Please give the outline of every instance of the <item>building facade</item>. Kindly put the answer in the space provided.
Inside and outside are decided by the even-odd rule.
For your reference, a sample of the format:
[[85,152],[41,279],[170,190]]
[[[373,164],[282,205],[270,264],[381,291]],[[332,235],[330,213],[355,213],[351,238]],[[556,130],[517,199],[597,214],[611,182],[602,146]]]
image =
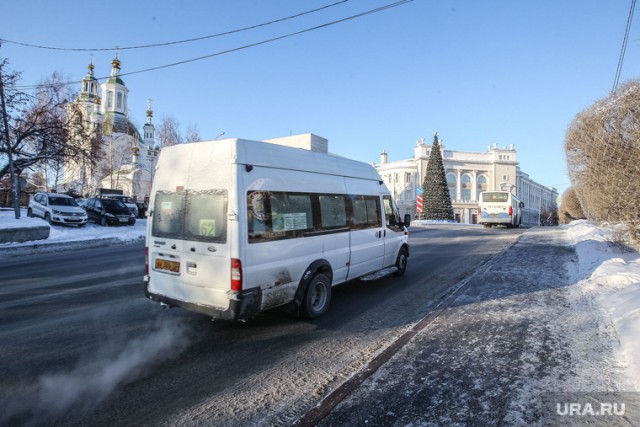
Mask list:
[[117,57],[113,59],[110,77],[101,85],[94,75],[94,65],[90,64],[87,73],[83,79],[78,97],[70,108],[75,108],[80,112],[87,127],[100,130],[101,144],[95,157],[100,159],[94,164],[88,159],[67,159],[64,166],[63,190],[86,196],[94,193],[97,188],[106,188],[121,189],[124,193],[141,201],[149,196],[155,167],[159,152],[159,147],[155,139],[155,128],[152,122],[153,115],[150,100],[147,105],[146,120],[141,133],[128,118],[128,96],[129,90],[120,76],[120,61]]
[[[549,209],[555,209],[558,193],[556,189],[545,186],[534,181],[519,168],[517,160],[517,152],[514,145],[501,148],[494,144],[488,147],[486,152],[469,152],[446,150],[442,147],[442,156],[450,194],[456,220],[461,223],[472,224],[477,223],[479,193],[483,191],[510,191],[525,203],[523,214],[523,224],[536,225],[540,223],[541,215]],[[430,153],[432,146],[419,139],[414,148],[414,157],[409,159],[389,162],[387,151],[382,151],[380,163],[374,165],[391,192],[399,207],[402,215],[409,214],[415,217],[417,213],[416,200],[424,178]]]

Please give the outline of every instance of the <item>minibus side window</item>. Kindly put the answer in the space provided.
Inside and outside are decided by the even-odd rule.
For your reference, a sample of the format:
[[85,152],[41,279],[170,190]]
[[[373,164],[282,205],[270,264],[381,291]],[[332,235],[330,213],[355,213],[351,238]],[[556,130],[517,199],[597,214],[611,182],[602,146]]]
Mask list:
[[309,230],[313,230],[313,220],[311,198],[310,194],[295,194],[279,192],[273,192],[270,197],[271,207],[272,229],[275,232],[283,232],[287,233],[286,237],[297,237],[299,231]]
[[318,197],[320,209],[320,221],[322,229],[330,229],[343,227],[347,227],[347,220],[346,205],[344,196],[338,195],[319,195]]
[[227,239],[227,223],[226,219],[227,209],[227,194],[226,190],[206,190],[208,191],[188,192],[186,200],[185,231],[185,239],[205,242],[220,243],[225,243]]
[[353,218],[352,220],[353,224],[353,228],[367,228],[367,212],[365,200],[360,196],[354,196],[352,199],[353,214]]
[[385,211],[386,224],[389,228],[393,228],[402,229],[404,226],[400,218],[399,210],[394,200],[389,195],[385,195],[383,198],[384,209]]
[[304,232],[314,230],[312,202],[311,194],[278,192],[250,191],[247,196],[247,212],[249,243],[302,237]]
[[381,226],[381,214],[378,196],[365,196],[355,195],[351,197],[353,214],[352,221],[352,228],[356,229],[375,228]]
[[365,198],[367,209],[367,222],[369,227],[381,227],[382,223],[381,218],[381,213],[379,200],[379,196],[364,196]]

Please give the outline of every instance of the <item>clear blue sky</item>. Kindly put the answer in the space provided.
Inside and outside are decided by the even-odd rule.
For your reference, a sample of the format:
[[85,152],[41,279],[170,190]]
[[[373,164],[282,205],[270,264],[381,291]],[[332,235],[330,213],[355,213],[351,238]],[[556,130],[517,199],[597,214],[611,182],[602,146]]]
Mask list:
[[[566,128],[576,114],[611,91],[629,13],[631,0],[461,1],[417,0],[388,10],[269,43],[173,67],[122,77],[129,90],[130,118],[140,126],[144,123],[147,98],[152,98],[156,125],[167,115],[177,120],[183,133],[189,125],[196,125],[203,139],[212,139],[220,134],[257,140],[308,132],[326,137],[332,153],[368,162],[377,162],[383,148],[389,153],[389,161],[411,158],[415,141],[423,136],[429,143],[437,130],[447,150],[486,151],[488,144],[516,145],[521,168],[537,181],[562,191],[569,185],[563,147]],[[256,25],[338,2],[334,0],[300,0],[134,1],[84,2],[23,0],[0,3],[0,39],[58,47],[97,48],[124,47],[175,41],[219,33]],[[315,13],[236,34],[165,47],[118,51],[123,73],[147,69],[229,50],[310,28],[388,4],[393,0],[350,0]],[[58,70],[71,82],[83,79],[92,54],[97,77],[108,76],[114,51],[74,52],[37,49],[4,43],[0,49],[0,56],[9,58],[11,69],[23,72],[22,85],[37,84]],[[640,14],[635,13],[620,82],[640,77]]]

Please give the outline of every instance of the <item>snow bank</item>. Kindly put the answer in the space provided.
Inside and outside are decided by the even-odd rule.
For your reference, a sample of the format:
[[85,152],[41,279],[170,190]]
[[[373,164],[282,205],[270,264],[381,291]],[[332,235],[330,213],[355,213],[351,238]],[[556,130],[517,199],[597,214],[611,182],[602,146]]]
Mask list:
[[617,355],[628,368],[628,383],[637,389],[628,391],[640,391],[640,320],[640,254],[614,241],[617,230],[597,227],[584,220],[580,220],[561,227],[565,228],[569,238],[575,245],[578,258],[578,267],[573,269],[577,285],[584,294],[591,295],[600,308],[611,320],[616,330],[620,344],[620,354]]
[[[89,223],[84,227],[80,228],[75,226],[56,225],[50,226],[50,231],[49,238],[44,240],[30,241],[20,243],[16,242],[12,242],[0,244],[0,248],[5,248],[9,247],[14,248],[37,245],[46,245],[69,242],[78,242],[105,239],[116,239],[124,241],[135,240],[141,238],[145,235],[147,219],[137,219],[135,226],[127,226],[105,227],[93,223]],[[0,229],[6,229],[20,227],[35,227],[48,224],[43,219],[39,218],[30,218],[26,216],[26,210],[21,210],[21,219],[15,219],[15,214],[13,210],[8,210],[2,209],[0,212]]]

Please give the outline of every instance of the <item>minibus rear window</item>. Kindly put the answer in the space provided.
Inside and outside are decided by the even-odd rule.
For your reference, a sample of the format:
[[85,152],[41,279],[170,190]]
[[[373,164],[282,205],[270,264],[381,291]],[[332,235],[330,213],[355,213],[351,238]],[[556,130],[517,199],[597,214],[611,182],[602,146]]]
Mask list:
[[182,239],[182,223],[184,215],[184,198],[186,194],[183,192],[172,192],[158,191],[156,194],[153,213],[152,235],[156,237],[161,237],[178,239]]
[[157,191],[155,199],[152,221],[152,236],[184,240],[220,243],[225,243],[227,239],[227,229],[226,222],[228,197],[226,190],[188,191],[175,192]]
[[226,191],[215,191],[210,190],[198,192],[187,192],[186,203],[185,228],[185,239],[198,241],[220,243],[226,242],[227,234],[226,220],[227,206],[227,195]]

